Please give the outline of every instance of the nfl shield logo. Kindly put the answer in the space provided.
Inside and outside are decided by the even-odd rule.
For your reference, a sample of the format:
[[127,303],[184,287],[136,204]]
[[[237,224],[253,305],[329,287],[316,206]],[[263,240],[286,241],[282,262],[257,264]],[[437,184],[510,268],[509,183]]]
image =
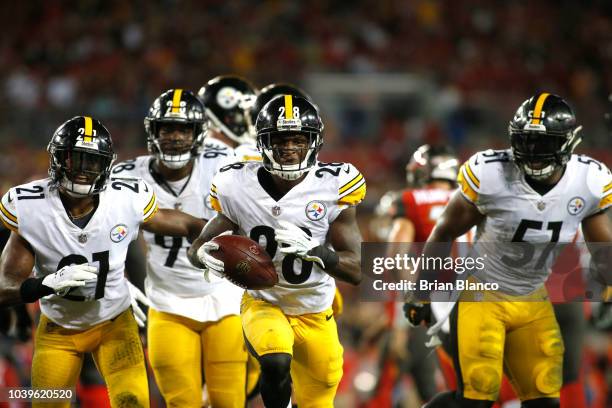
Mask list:
[[88,239],[87,235],[83,233],[79,235],[78,238],[79,243],[86,243]]
[[281,208],[278,206],[274,206],[272,209],[272,215],[276,217],[280,215],[281,211]]

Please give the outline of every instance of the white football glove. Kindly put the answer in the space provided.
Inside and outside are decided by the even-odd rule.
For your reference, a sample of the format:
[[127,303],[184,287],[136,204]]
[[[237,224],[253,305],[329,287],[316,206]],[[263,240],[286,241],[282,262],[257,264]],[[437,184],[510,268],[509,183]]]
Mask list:
[[325,268],[325,264],[320,257],[315,256],[308,254],[312,249],[321,245],[320,243],[311,237],[298,227],[291,223],[283,220],[278,221],[282,228],[275,229],[275,239],[279,244],[283,244],[287,246],[281,246],[280,252],[286,254],[294,254],[307,261],[317,262],[322,268]]
[[128,285],[131,301],[131,305],[134,316],[137,323],[139,327],[144,328],[147,318],[145,313],[140,307],[138,303],[139,302],[147,306],[147,307],[151,307],[150,301],[144,293],[138,288],[130,282],[128,281]]
[[[211,272],[215,275],[221,278],[224,278],[224,262],[216,258],[210,254],[210,251],[215,251],[219,249],[219,245],[211,241],[205,243],[199,248],[197,252],[197,256],[199,260],[205,267],[204,272],[204,276],[207,282],[211,282],[210,281],[209,273]],[[231,235],[233,231],[229,230],[216,236],[215,238],[221,236],[227,235]]]
[[42,284],[52,289],[56,295],[61,296],[65,295],[73,288],[85,286],[88,282],[97,280],[97,274],[98,268],[84,263],[86,264],[73,265],[69,265],[62,268],[56,272],[45,276],[42,282]]
[[77,297],[82,297],[84,301],[91,301],[95,300],[96,290],[98,281],[96,277],[96,279],[86,281],[84,286],[73,288],[66,294]]

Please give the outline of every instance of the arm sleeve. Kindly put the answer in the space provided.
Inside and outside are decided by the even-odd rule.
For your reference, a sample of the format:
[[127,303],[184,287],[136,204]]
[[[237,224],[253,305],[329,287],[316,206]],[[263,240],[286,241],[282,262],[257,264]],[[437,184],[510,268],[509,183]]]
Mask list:
[[475,204],[478,204],[481,185],[480,180],[480,169],[483,167],[478,165],[478,154],[475,154],[461,166],[458,173],[457,182],[463,196],[469,201]]
[[612,175],[607,167],[603,163],[599,163],[599,168],[592,164],[591,163],[592,169],[588,178],[592,184],[591,191],[595,196],[595,200],[598,204],[592,207],[588,215],[593,215],[607,210],[612,204]]
[[366,182],[364,176],[351,163],[346,163],[342,168],[339,174],[338,201],[337,202],[338,206],[342,209],[352,206],[356,206],[364,200],[366,193]]
[[159,209],[157,199],[153,188],[143,180],[139,180],[139,191],[138,198],[136,201],[136,210],[142,218],[142,222],[145,223],[152,219]]
[[18,219],[18,215],[16,203],[16,197],[14,189],[10,189],[0,200],[0,220],[5,227],[13,231],[17,232],[19,228]]
[[224,215],[237,225],[235,214],[232,209],[230,191],[229,191],[229,186],[226,186],[227,178],[220,173],[217,173],[213,179],[210,191],[210,203],[213,209],[217,212]]

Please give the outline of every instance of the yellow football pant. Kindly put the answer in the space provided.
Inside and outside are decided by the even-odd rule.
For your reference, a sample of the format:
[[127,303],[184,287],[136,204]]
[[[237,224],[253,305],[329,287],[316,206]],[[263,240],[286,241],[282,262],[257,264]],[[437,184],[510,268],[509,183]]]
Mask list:
[[158,385],[168,407],[202,407],[202,363],[203,365],[209,400],[214,408],[245,407],[247,354],[239,315],[231,315],[214,322],[200,322],[181,316],[159,311],[149,308],[148,319],[148,342],[149,358]]
[[334,314],[334,318],[338,318],[343,312],[344,306],[344,302],[343,297],[341,293],[337,287],[336,288],[335,293],[332,305],[332,309]]
[[[49,320],[45,315],[41,315],[35,338],[35,348],[32,366],[32,387],[37,388],[75,388],[83,360],[83,353],[91,352],[97,367],[105,381],[108,388],[110,402],[112,407],[149,407],[149,394],[144,355],[136,323],[129,307],[125,312],[113,319],[96,325],[89,329],[82,331],[65,329]],[[32,407],[69,407],[71,402],[57,402],[51,403],[33,402]]]
[[551,303],[547,300],[546,289],[543,287],[529,296],[529,300],[539,299],[539,301],[521,301],[520,296],[511,301],[481,302],[463,301],[459,301],[451,316],[452,332],[455,337],[455,350],[458,356],[458,367],[455,367],[459,378],[459,384],[465,398],[493,401],[497,399],[502,377],[502,369],[506,372],[516,393],[522,401],[539,398],[558,398],[562,384],[563,342]]
[[342,376],[343,350],[338,337],[337,327],[331,307],[324,312],[293,316],[285,315],[279,307],[259,299],[255,299],[245,293],[242,300],[241,313],[243,329],[248,342],[257,356],[273,353],[286,353],[292,355],[291,372],[295,402],[300,408],[317,407],[332,407],[337,388]]
[[248,352],[247,373],[247,396],[249,396],[254,392],[259,380],[261,369],[259,363],[255,357]]

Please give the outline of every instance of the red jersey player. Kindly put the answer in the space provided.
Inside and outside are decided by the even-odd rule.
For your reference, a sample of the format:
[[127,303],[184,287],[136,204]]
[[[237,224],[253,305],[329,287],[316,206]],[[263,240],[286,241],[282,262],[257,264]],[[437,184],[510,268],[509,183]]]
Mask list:
[[[388,243],[387,254],[409,253],[411,243],[425,243],[438,218],[456,187],[455,181],[457,176],[459,161],[450,149],[440,146],[423,145],[416,150],[406,168],[408,188],[399,193],[390,207],[387,214],[393,218],[391,230],[387,239]],[[422,401],[427,401],[435,395],[438,390],[434,379],[435,365],[435,358],[426,347],[427,338],[426,329],[422,327],[411,329],[409,334],[401,312],[396,313],[396,306],[401,305],[392,298],[388,305],[388,326],[390,333],[388,346],[382,348],[389,352],[381,357],[382,375],[377,388],[377,392],[369,406],[379,406],[391,398],[390,391],[398,377],[393,366],[405,368],[414,379],[418,393]],[[454,373],[449,363],[446,370],[442,364],[446,376],[454,379]],[[407,361],[401,362],[404,355]]]

